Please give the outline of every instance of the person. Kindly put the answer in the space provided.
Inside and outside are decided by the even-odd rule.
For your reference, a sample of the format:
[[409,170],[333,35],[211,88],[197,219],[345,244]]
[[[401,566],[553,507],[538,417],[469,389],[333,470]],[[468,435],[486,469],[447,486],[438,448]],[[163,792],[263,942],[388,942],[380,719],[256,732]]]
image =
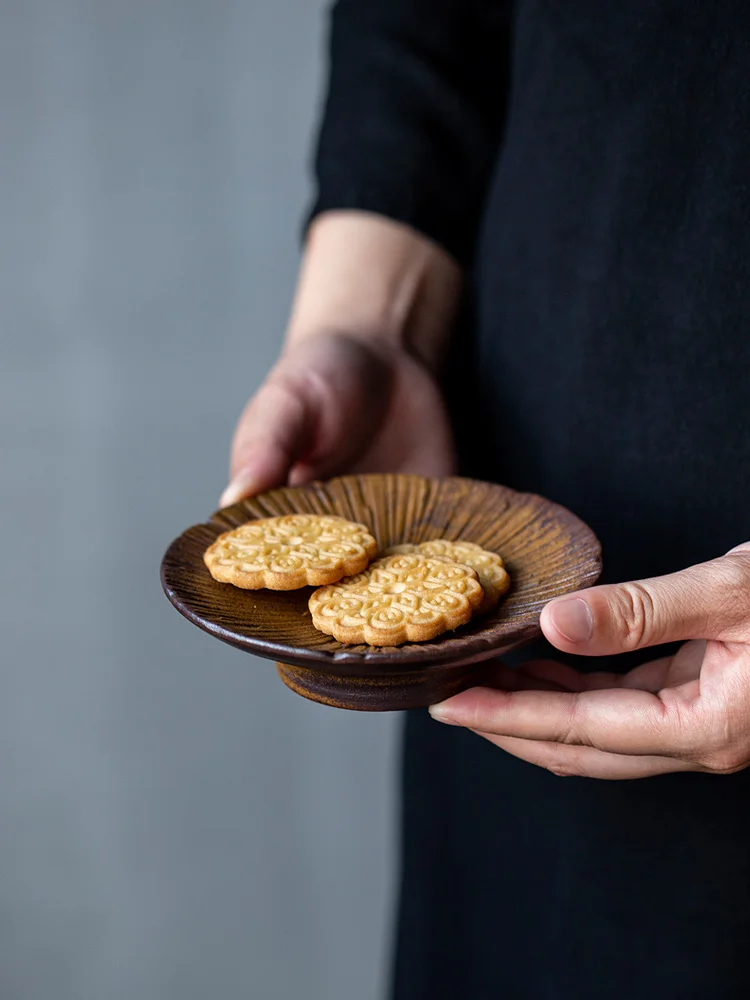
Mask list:
[[331,14],[330,77],[315,161],[317,187],[297,290],[282,355],[241,417],[234,438],[226,503],[277,485],[361,470],[470,475],[549,496],[584,517],[603,541],[605,572],[600,585],[544,608],[544,645],[512,656],[497,688],[475,688],[406,720],[403,796],[402,874],[393,993],[395,1000],[745,998],[750,981],[750,493],[750,5],[738,0],[339,0]]

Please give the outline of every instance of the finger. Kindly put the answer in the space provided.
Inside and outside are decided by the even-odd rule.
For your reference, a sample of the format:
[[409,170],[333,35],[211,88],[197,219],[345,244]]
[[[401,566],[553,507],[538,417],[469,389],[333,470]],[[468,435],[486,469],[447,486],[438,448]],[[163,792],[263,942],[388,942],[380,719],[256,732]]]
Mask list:
[[302,393],[294,390],[292,386],[282,381],[269,381],[261,387],[246,408],[240,419],[232,445],[231,480],[220,501],[222,507],[236,502],[243,498],[286,483],[290,470],[306,445],[314,418],[310,404]]
[[565,664],[549,660],[530,661],[522,665],[518,670],[519,674],[538,680],[545,680],[560,687],[560,689],[574,692],[609,689],[632,688],[656,693],[660,691],[669,675],[673,657],[665,657],[642,665],[624,674],[601,671],[583,673]]
[[511,691],[522,690],[538,690],[563,691],[568,689],[552,678],[528,676],[519,669],[510,668],[499,660],[492,660],[485,663],[478,665],[472,677],[473,686]]
[[587,675],[565,664],[551,660],[532,660],[524,663],[519,667],[517,672],[520,678],[525,678],[529,680],[544,681],[557,686],[562,690],[573,692],[581,691],[586,688]]
[[609,655],[665,643],[694,639],[714,639],[726,641],[741,641],[750,637],[750,552],[746,550],[731,553],[723,557],[667,576],[622,584],[601,586],[553,601],[544,608],[540,619],[542,630],[549,641],[559,649],[581,655]]
[[603,671],[596,671],[586,675],[586,690],[601,690],[609,688],[627,688],[649,692],[656,694],[664,687],[669,678],[674,658],[670,656],[653,660],[639,666],[623,674],[615,674]]
[[354,465],[357,457],[372,440],[387,408],[392,388],[392,359],[388,352],[341,334],[320,334],[306,339],[282,355],[276,367],[249,405],[240,420],[233,445],[232,464],[232,482],[221,501],[225,503],[288,482],[295,486],[314,478],[327,478]]
[[439,721],[497,735],[573,745],[592,746],[605,752],[644,755],[689,756],[697,738],[674,711],[670,711],[658,696],[645,691],[625,689],[589,691],[576,693],[532,690],[501,691],[484,688],[472,688],[430,708],[430,714]]
[[520,675],[547,681],[563,690],[575,691],[629,688],[657,693],[666,687],[674,688],[696,681],[699,676],[706,647],[705,639],[685,642],[674,655],[647,662],[623,674],[601,671],[582,673],[568,666],[552,660],[528,661],[517,670]]
[[584,777],[611,780],[631,780],[681,771],[704,770],[700,765],[674,758],[652,755],[643,756],[623,755],[605,752],[594,748],[520,739],[512,737],[502,737],[477,731],[477,734],[517,758],[543,768],[560,777]]

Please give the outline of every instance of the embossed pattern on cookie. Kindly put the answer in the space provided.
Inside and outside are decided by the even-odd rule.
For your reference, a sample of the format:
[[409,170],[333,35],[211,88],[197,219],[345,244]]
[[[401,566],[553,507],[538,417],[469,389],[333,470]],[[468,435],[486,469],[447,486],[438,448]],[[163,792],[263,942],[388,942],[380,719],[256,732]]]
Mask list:
[[334,585],[321,587],[311,595],[309,606],[315,628],[343,643],[379,646],[397,646],[407,642],[424,642],[469,622],[483,600],[483,591],[476,572],[468,566],[446,560],[411,554],[398,554],[377,560],[363,573]]
[[385,555],[396,554],[419,554],[431,557],[443,557],[469,566],[476,571],[484,592],[484,599],[477,613],[483,614],[493,609],[510,587],[510,576],[505,568],[503,559],[496,553],[486,550],[472,542],[437,539],[417,544],[403,544],[391,547],[386,551]]
[[214,579],[246,590],[267,589],[282,591],[329,584],[363,571],[377,554],[377,543],[365,526],[336,516],[311,515],[289,515],[255,520],[220,535],[204,554],[204,561]]

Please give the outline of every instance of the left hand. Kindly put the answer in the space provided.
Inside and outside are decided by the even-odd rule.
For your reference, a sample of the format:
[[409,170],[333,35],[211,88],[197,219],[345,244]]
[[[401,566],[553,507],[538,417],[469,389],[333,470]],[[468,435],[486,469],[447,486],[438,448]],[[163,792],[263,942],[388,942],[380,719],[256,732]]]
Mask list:
[[616,585],[599,586],[551,602],[542,612],[541,625],[546,638],[561,651],[587,656],[610,655],[665,643],[687,640],[674,656],[654,660],[623,675],[608,673],[582,673],[554,661],[533,661],[514,671],[498,666],[498,680],[503,690],[478,686],[429,709],[435,720],[468,728],[513,755],[562,775],[628,779],[679,771],[731,774],[750,765],[750,542],[719,558],[664,577]]

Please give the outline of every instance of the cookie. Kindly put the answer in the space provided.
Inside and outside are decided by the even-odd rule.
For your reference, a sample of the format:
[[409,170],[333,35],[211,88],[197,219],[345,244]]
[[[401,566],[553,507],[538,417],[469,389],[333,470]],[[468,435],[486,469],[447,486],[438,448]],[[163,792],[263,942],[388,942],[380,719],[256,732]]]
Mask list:
[[424,642],[469,622],[481,604],[484,594],[476,572],[468,566],[446,560],[410,554],[399,554],[377,560],[365,572],[334,585],[321,587],[312,594],[309,604],[314,626],[320,631],[344,643],[378,646],[396,646],[406,642]]
[[477,614],[483,614],[493,609],[510,587],[510,578],[504,567],[503,559],[498,555],[470,542],[438,539],[416,544],[404,544],[392,547],[386,551],[386,555],[412,553],[432,557],[443,557],[469,566],[476,571],[484,592],[484,599]]
[[268,589],[282,591],[329,584],[364,570],[377,554],[377,543],[365,526],[336,516],[311,515],[288,515],[251,521],[219,536],[204,554],[204,561],[214,579],[245,589]]

